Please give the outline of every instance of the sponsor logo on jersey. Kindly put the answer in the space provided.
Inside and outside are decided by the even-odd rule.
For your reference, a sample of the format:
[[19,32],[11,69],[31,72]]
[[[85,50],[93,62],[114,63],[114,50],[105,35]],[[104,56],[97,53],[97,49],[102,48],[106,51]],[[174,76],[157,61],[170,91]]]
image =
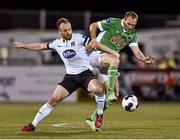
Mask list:
[[69,59],[75,56],[76,54],[77,53],[73,50],[71,49],[67,49],[69,50],[65,50],[63,53],[63,56],[68,59]]
[[126,41],[120,36],[113,36],[111,39],[112,42],[115,43],[119,44],[120,47],[123,48],[126,46]]

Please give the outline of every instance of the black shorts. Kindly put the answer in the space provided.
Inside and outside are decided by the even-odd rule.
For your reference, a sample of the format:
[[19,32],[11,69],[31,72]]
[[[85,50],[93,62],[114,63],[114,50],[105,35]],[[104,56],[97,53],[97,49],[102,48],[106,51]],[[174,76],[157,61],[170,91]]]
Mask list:
[[62,81],[58,83],[60,85],[64,87],[69,93],[70,94],[77,90],[80,86],[81,87],[87,90],[89,82],[93,79],[96,79],[92,71],[88,70],[86,70],[76,75],[68,74],[65,75]]

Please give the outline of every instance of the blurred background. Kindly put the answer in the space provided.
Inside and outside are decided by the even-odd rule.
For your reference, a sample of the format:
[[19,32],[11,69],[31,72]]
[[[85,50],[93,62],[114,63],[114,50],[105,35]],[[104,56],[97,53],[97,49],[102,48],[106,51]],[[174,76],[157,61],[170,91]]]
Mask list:
[[[94,0],[88,1],[37,1],[9,1],[7,0],[0,5],[0,102],[23,102],[46,101],[51,95],[57,83],[61,80],[65,72],[64,65],[56,52],[50,50],[37,52],[23,49],[16,49],[11,47],[11,43],[14,41],[20,41],[25,43],[38,42],[48,42],[58,37],[57,35],[56,22],[58,18],[64,17],[70,19],[72,26],[74,32],[81,33],[88,35],[89,24],[92,22],[104,19],[110,17],[118,17],[122,18],[126,11],[134,10],[139,16],[139,20],[136,27],[137,33],[138,33],[139,45],[142,51],[147,55],[151,55],[157,57],[157,62],[152,65],[146,65],[135,58],[129,48],[125,48],[121,54],[121,63],[119,70],[121,74],[119,78],[120,88],[120,98],[127,94],[136,94],[140,100],[147,101],[180,101],[180,10],[176,1],[167,2],[161,1],[155,1],[115,0],[104,2],[98,2]],[[78,93],[73,94],[64,101],[70,102],[77,102],[91,98],[95,98],[90,94],[81,94],[80,90]]]

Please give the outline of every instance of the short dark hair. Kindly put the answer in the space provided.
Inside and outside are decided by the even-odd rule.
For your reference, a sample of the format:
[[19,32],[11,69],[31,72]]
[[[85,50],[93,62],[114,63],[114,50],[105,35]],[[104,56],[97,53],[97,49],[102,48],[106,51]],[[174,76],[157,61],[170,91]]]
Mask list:
[[134,12],[132,11],[128,11],[127,13],[126,11],[124,18],[126,18],[130,16],[134,19],[134,18],[138,19],[138,15]]
[[70,21],[68,19],[64,18],[60,18],[59,20],[58,18],[57,24],[56,22],[57,26],[58,30],[59,28],[59,26],[63,23],[70,23]]

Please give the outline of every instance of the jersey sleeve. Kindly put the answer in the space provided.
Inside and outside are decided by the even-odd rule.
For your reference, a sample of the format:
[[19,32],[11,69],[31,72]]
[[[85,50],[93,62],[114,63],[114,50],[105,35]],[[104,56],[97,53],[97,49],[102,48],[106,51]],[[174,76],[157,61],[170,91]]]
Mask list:
[[82,34],[78,34],[78,37],[77,35],[79,42],[83,45],[89,44],[88,43],[90,40],[91,39],[87,36]]
[[54,50],[57,45],[57,39],[53,41],[52,41],[47,44],[48,49],[51,49],[52,50],[53,48]]
[[137,34],[135,34],[133,38],[129,44],[129,47],[137,46],[138,45],[137,41],[138,43],[137,38]]
[[98,22],[98,29],[99,27],[100,31],[107,30],[110,28],[113,28],[113,25],[114,27],[117,20],[116,18],[108,18],[106,19],[105,19],[101,21]]
[[84,40],[83,45],[87,45],[90,41],[90,37],[83,35]]

